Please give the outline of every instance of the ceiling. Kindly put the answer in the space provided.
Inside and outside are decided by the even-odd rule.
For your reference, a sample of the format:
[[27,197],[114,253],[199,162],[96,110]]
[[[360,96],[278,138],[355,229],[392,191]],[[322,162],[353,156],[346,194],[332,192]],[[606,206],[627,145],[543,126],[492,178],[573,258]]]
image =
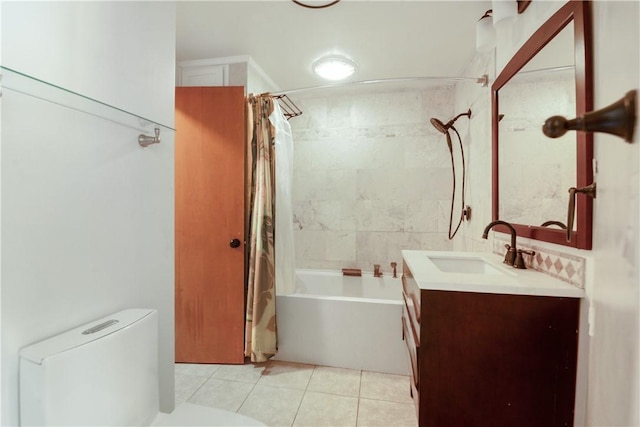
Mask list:
[[[216,58],[248,54],[283,91],[331,83],[311,74],[311,65],[315,60],[327,54],[342,54],[354,60],[358,66],[357,73],[346,81],[357,81],[409,77],[460,76],[475,54],[475,23],[492,4],[488,0],[469,1],[345,0],[324,9],[307,9],[287,0],[268,0],[256,1],[237,0],[233,1],[178,1],[177,6],[177,61]],[[306,1],[310,4],[326,4],[330,1]]]

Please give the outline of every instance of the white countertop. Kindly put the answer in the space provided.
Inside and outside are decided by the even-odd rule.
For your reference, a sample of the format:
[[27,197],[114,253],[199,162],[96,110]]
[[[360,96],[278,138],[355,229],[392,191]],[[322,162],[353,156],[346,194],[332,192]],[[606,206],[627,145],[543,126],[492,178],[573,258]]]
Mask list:
[[[443,251],[403,250],[402,253],[404,261],[410,269],[420,289],[502,294],[564,297],[581,298],[585,296],[584,290],[576,287],[538,271],[530,269],[516,269],[503,263],[503,257],[492,253]],[[442,272],[428,257],[480,258],[503,274],[459,273]]]

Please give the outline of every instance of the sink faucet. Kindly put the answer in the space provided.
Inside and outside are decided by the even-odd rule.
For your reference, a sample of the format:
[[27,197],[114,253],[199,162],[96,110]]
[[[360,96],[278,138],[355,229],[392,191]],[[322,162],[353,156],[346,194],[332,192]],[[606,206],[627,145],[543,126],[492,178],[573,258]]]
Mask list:
[[397,263],[395,262],[391,262],[390,266],[392,267],[393,271],[393,278],[397,278]]
[[378,264],[374,264],[374,274],[373,272],[374,277],[382,277],[383,275],[383,274],[380,270],[380,265]]
[[507,227],[510,231],[511,237],[510,245],[504,245],[507,249],[507,253],[505,254],[504,263],[511,266],[514,266],[516,258],[517,253],[516,244],[516,232],[512,225],[504,221],[500,220],[495,220],[497,221],[493,221],[486,226],[482,235],[482,239],[487,239],[489,230],[496,225],[503,225]]

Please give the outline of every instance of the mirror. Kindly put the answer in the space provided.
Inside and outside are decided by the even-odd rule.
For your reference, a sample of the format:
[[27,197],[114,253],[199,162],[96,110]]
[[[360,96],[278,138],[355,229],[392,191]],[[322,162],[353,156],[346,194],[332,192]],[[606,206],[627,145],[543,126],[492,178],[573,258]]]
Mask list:
[[499,208],[500,218],[511,223],[540,225],[548,221],[554,221],[554,225],[567,222],[567,189],[575,185],[576,163],[575,134],[553,139],[541,135],[541,123],[554,114],[572,118],[576,113],[575,98],[575,79],[573,31],[573,23],[571,22],[500,89],[499,128],[499,176],[502,184],[499,189]]
[[[578,197],[576,215],[571,241],[567,241],[566,232],[560,226],[567,223],[568,189],[572,187],[583,187],[593,182],[592,165],[593,152],[592,135],[579,132],[556,139],[547,138],[542,132],[542,125],[547,117],[554,115],[577,117],[592,109],[590,13],[588,2],[571,1],[566,4],[534,33],[507,64],[492,86],[493,185],[492,200],[493,220],[499,219],[512,223],[519,236],[585,249],[591,249],[592,200],[586,196]],[[496,227],[498,231],[507,232],[506,228]]]

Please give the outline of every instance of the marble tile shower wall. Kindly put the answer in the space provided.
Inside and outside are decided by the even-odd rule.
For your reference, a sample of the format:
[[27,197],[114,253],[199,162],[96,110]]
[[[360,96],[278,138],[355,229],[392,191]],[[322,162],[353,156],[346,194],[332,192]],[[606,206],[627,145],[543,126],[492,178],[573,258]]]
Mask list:
[[430,116],[446,120],[453,116],[454,87],[437,87],[418,90],[397,90],[393,92],[328,94],[297,100],[305,114],[291,121],[294,140],[294,169],[293,202],[297,268],[337,269],[348,267],[371,271],[374,264],[381,264],[383,271],[389,272],[392,260],[401,265],[401,250],[406,248],[440,250],[452,249],[452,245],[447,236],[452,179],[449,154],[444,136],[436,131],[429,122]]

